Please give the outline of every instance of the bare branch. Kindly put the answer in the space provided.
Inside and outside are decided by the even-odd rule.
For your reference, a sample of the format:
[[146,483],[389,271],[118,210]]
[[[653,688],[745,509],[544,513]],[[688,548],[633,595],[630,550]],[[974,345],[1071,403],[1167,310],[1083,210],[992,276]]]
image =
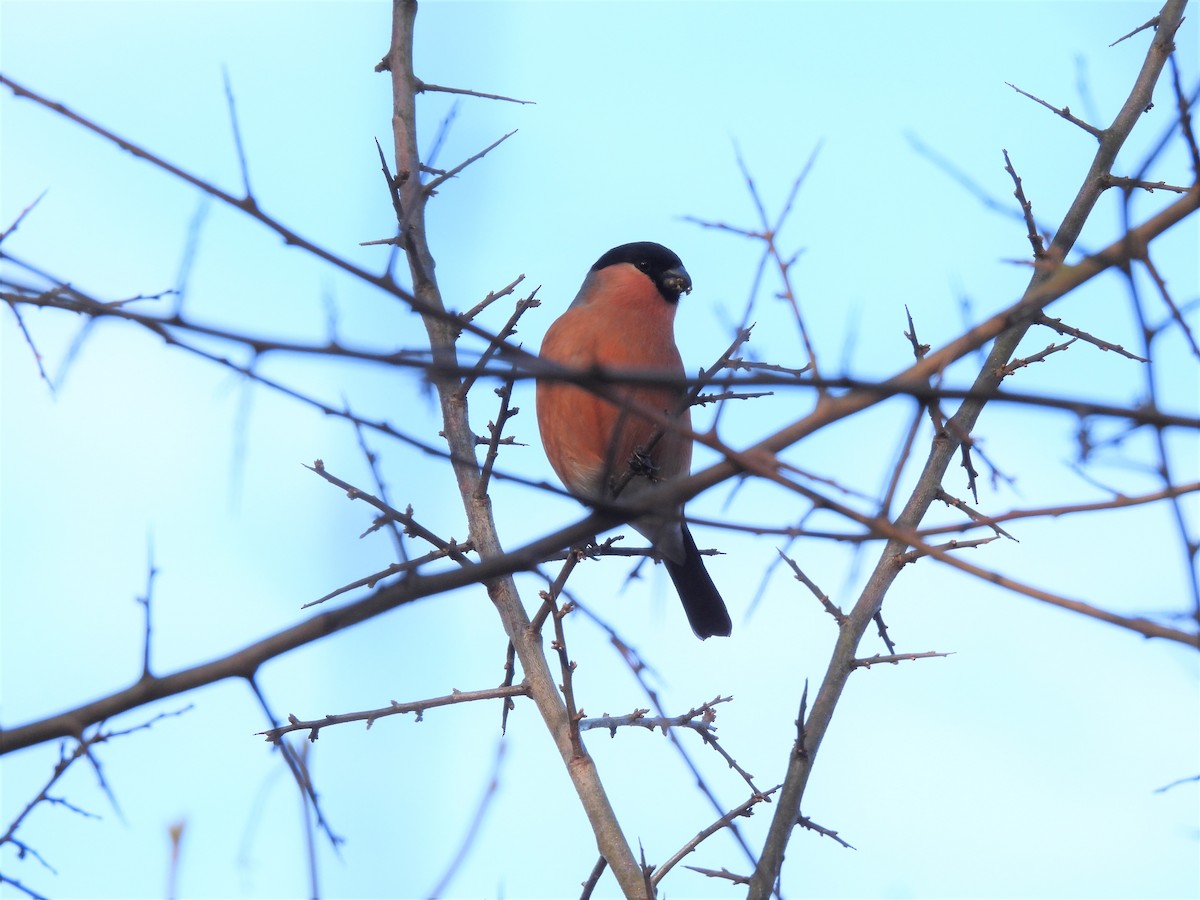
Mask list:
[[1027,229],[1028,239],[1032,247],[1035,264],[1047,258],[1043,240],[1032,213],[1032,203],[1025,196],[1021,179],[1017,174],[1012,164],[1006,148],[1003,152],[1005,163],[1005,170],[1010,176],[1014,184],[1014,195],[1018,201]]
[[445,182],[458,174],[471,164],[481,159],[517,132],[513,129],[480,151],[468,158],[458,165],[428,182],[423,186],[427,194],[432,195]]
[[1119,38],[1108,46],[1111,48],[1145,30],[1150,28],[1157,29],[1160,22],[1160,16],[1156,15],[1146,22]]
[[[477,304],[469,310],[458,315],[465,321],[470,321],[474,319],[485,309],[495,301],[513,293],[515,289],[525,278],[525,274],[520,274],[510,283],[497,291],[491,291]],[[535,288],[534,295],[537,292]]]
[[1190,189],[1186,186],[1170,185],[1163,181],[1153,182],[1125,177],[1109,175],[1106,180],[1110,186],[1118,187],[1128,191],[1137,189],[1152,193],[1156,190],[1162,190],[1179,194],[1184,194]]
[[809,818],[802,815],[797,818],[797,824],[822,836],[830,838],[842,846],[848,849],[857,849],[839,836],[838,832],[821,826],[814,822]]
[[1104,137],[1104,131],[1072,115],[1068,107],[1059,108],[1009,82],[1004,83],[1017,92],[1048,109],[1087,132],[1099,140]]
[[[849,664],[866,629],[880,611],[884,598],[898,573],[897,560],[910,544],[906,539],[890,539],[880,555],[866,585],[839,634],[828,671],[804,727],[802,751],[788,754],[787,774],[748,894],[749,900],[766,900],[771,896],[800,807],[815,756],[853,668]],[[1122,146],[1152,98],[1154,86],[1172,51],[1185,4],[1182,0],[1168,0],[1160,14],[1161,20],[1141,70],[1111,125],[1099,134],[1092,130],[1100,145],[1073,203],[1057,229],[1049,250],[1052,259],[1065,259],[1105,188],[1099,176],[1110,171]],[[962,437],[970,434],[986,403],[966,402],[957,410],[947,440],[934,442],[915,489],[894,524],[909,534],[918,527],[934,497]],[[1012,356],[1030,326],[1028,316],[1008,323],[998,332],[974,385],[976,389],[994,389],[998,382],[996,373]],[[1035,303],[1034,310],[1039,311],[1046,305],[1032,299],[1070,267],[1060,265],[1049,271],[1035,270],[1022,303]],[[961,559],[944,554],[940,557],[961,567],[965,565]],[[917,369],[938,357],[936,352],[912,368]],[[1200,200],[1200,187],[1184,196]]]
[[285,735],[298,731],[308,731],[308,741],[316,741],[322,728],[353,722],[364,721],[369,729],[379,719],[394,715],[413,713],[416,721],[422,721],[425,710],[481,700],[529,696],[528,685],[521,684],[463,692],[455,689],[448,695],[403,703],[393,701],[386,707],[349,713],[331,714],[315,720],[301,720],[293,715],[288,715],[288,724],[260,732],[268,742],[279,744]]
[[653,876],[652,883],[658,885],[668,872],[697,848],[703,841],[724,829],[737,818],[752,816],[754,807],[763,802],[770,802],[770,798],[779,788],[779,784],[765,792],[752,794],[745,802],[734,808],[698,833],[658,867]]
[[1046,326],[1061,334],[1068,335],[1086,342],[1106,351],[1112,351],[1127,358],[1144,363],[1149,360],[1127,350],[1123,346],[1105,341],[1072,326],[1064,324],[1061,319],[1049,317],[1043,313],[1037,316],[1035,320],[1036,324]]
[[418,80],[416,86],[416,92],[441,92],[514,103],[521,105],[534,105],[536,101],[518,99],[506,96],[475,91],[467,89],[449,87],[429,83]]
[[1030,356],[1013,360],[1001,367],[996,373],[1004,377],[1014,374],[1017,370],[1035,363],[1041,362],[1054,353],[1067,350],[1079,338],[1074,338],[1062,344],[1056,344],[1052,343],[1042,350]]
[[954,654],[946,652],[926,651],[927,652],[907,653],[882,655],[878,654],[871,657],[855,659],[852,664],[855,668],[869,668],[874,665],[886,663],[895,665],[900,662],[931,658],[943,658]]
[[[937,495],[937,499],[952,507],[959,509],[971,519],[973,524],[986,524],[991,526],[996,534],[1017,541],[1013,536],[998,526],[995,520],[990,520],[969,506],[961,500],[947,493],[939,487]],[[929,533],[923,531],[922,534]]]
[[940,545],[914,549],[897,557],[897,563],[903,565],[911,563],[927,555],[933,555],[959,549],[971,549],[988,544],[997,539],[998,535],[964,541],[952,540]]
[[795,579],[803,584],[809,589],[822,605],[826,612],[830,614],[840,627],[847,618],[840,608],[833,604],[827,594],[820,590],[817,586],[800,568],[794,559],[784,554],[782,550],[777,548],[777,552],[781,559],[792,569]]

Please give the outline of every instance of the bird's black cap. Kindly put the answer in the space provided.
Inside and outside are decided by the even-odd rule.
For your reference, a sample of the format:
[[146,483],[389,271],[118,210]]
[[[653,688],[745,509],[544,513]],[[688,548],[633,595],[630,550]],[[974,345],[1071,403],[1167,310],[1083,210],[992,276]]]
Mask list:
[[611,249],[601,256],[592,267],[592,271],[598,271],[610,266],[625,263],[632,264],[653,281],[664,299],[671,303],[677,302],[681,294],[690,292],[692,285],[691,280],[678,255],[663,245],[653,242],[644,241],[624,244]]

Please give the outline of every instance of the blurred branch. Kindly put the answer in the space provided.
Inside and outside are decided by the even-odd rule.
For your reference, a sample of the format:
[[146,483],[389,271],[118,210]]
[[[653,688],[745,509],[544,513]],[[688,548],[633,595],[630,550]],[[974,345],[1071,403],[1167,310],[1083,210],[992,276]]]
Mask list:
[[[180,709],[158,714],[134,726],[117,730],[96,729],[90,734],[79,733],[74,746],[68,754],[65,746],[60,747],[58,760],[43,787],[16,816],[0,839],[0,847],[9,844],[16,848],[18,857],[31,856],[52,872],[56,871],[37,850],[17,837],[17,833],[33,810],[44,804],[55,806],[86,818],[100,818],[96,814],[89,812],[50,792],[72,765],[81,759],[89,759],[95,768],[103,790],[115,807],[115,797],[104,780],[98,763],[93,754],[98,745],[151,728],[161,720],[181,716],[192,709],[190,705]],[[32,898],[42,896],[7,876],[0,873],[0,884],[9,883]]]
[[[990,516],[980,514],[948,496],[937,498],[962,510],[969,515],[971,521],[957,524],[926,527],[919,530],[920,535],[927,536],[979,527],[994,527],[1001,522],[1007,522],[1026,518],[1057,517],[1079,513],[1121,509],[1151,503],[1200,491],[1200,482],[1191,482],[1137,496],[1120,495],[1101,501],[1017,510]],[[1013,537],[1006,532],[997,529],[1004,536]]]

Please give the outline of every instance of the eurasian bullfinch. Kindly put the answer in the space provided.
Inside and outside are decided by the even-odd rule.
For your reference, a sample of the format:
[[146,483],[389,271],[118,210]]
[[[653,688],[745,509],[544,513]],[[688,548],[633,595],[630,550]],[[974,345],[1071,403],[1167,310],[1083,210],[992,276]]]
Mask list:
[[[571,306],[552,324],[541,345],[541,358],[567,366],[664,373],[683,380],[685,371],[674,337],[674,320],[680,295],[691,291],[691,280],[678,255],[656,242],[636,242],[612,248],[592,266]],[[536,408],[541,437],[549,461],[568,491],[583,500],[612,500],[620,489],[621,498],[634,500],[655,482],[688,476],[693,445],[689,434],[661,428],[648,418],[569,383],[547,379],[536,382]],[[729,613],[705,566],[679,507],[629,523],[653,544],[676,587],[691,627],[699,638],[731,634]],[[672,417],[690,431],[690,415],[684,387],[619,385],[614,392],[633,403]]]

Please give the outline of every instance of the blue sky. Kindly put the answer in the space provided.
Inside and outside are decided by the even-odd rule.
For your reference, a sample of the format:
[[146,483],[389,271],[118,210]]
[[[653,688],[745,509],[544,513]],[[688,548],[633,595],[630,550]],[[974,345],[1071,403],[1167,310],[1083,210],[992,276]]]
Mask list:
[[[820,149],[780,243],[802,252],[793,276],[825,370],[881,378],[908,365],[904,307],[934,347],[1017,298],[1027,279],[1024,227],[1007,213],[990,211],[913,147],[915,137],[1012,207],[1001,151],[1008,148],[1041,222],[1058,223],[1088,166],[1095,141],[1005,87],[1006,80],[1101,123],[1110,120],[1143,60],[1147,36],[1107,46],[1158,11],[1145,3],[425,3],[418,19],[418,72],[425,80],[535,100],[531,106],[463,100],[438,161],[450,166],[515,128],[513,139],[441,190],[430,210],[431,236],[447,305],[463,310],[522,273],[543,300],[518,335],[531,349],[603,250],[629,240],[656,239],[678,251],[697,285],[680,314],[678,341],[691,370],[717,359],[745,305],[759,254],[752,243],[686,222],[684,217],[757,225],[735,158],[740,151],[772,213],[816,147]],[[356,539],[371,517],[301,467],[319,458],[346,480],[370,483],[354,433],[318,413],[113,323],[98,324],[65,366],[80,324],[58,313],[25,314],[58,391],[51,397],[8,310],[0,334],[0,716],[15,725],[124,687],[138,676],[148,544],[156,563],[154,669],[164,673],[218,656],[301,619],[300,605],[392,561],[386,539]],[[955,655],[855,675],[824,744],[802,810],[857,847],[797,833],[785,868],[785,897],[1193,897],[1199,892],[1197,785],[1153,791],[1200,770],[1200,692],[1196,654],[1043,607],[924,561],[901,575],[884,611],[900,649]],[[6,74],[235,193],[240,184],[221,75],[228,71],[259,205],[307,237],[377,271],[387,251],[359,245],[393,230],[373,140],[389,145],[389,82],[371,70],[388,46],[388,3],[0,3],[0,66]],[[0,222],[47,194],[3,248],[102,298],[116,299],[175,286],[190,228],[203,216],[183,309],[194,319],[314,341],[327,338],[332,309],[342,341],[385,349],[420,346],[420,321],[390,299],[316,264],[249,221],[7,91],[0,98]],[[122,811],[118,816],[79,766],[57,790],[101,821],[42,806],[20,833],[58,872],[0,850],[0,870],[54,897],[152,897],[165,890],[168,824],[185,819],[180,896],[298,897],[308,890],[299,802],[277,757],[254,736],[266,723],[245,685],[227,683],[123,717],[116,728],[193,703],[192,710],[99,751]],[[779,570],[747,616],[779,541],[698,528],[699,543],[727,551],[709,566],[734,612],[734,638],[700,644],[690,634],[660,568],[627,586],[621,561],[583,566],[579,598],[636,644],[670,713],[731,693],[717,720],[724,745],[763,787],[780,780],[803,684],[821,679],[835,633],[820,607]],[[472,820],[501,743],[494,703],[326,731],[312,753],[325,811],[346,842],[340,858],[319,847],[322,893],[339,897],[425,896],[440,880]],[[497,684],[505,642],[478,590],[420,602],[269,664],[261,683],[276,713],[311,717]],[[595,860],[591,836],[535,711],[522,704],[511,719],[495,797],[448,897],[571,896]],[[1166,508],[1143,508],[1080,519],[1031,519],[969,560],[1116,611],[1151,614],[1187,610],[1187,584]],[[630,839],[658,862],[716,817],[661,734],[587,737]],[[1076,420],[1060,413],[989,407],[975,437],[1015,484],[983,485],[979,507],[989,512],[1102,498],[1072,467]],[[411,373],[267,357],[261,371],[434,440],[436,407]],[[878,492],[912,408],[895,403],[805,441],[787,459],[855,491]],[[1130,361],[1082,345],[1021,373],[1012,389],[1138,403],[1145,371]],[[373,437],[393,499],[445,537],[465,532],[450,482],[420,454]],[[602,632],[578,617],[570,638],[584,710],[619,714],[648,704]],[[578,518],[574,502],[502,481],[493,495],[502,537],[510,547]],[[805,507],[763,484],[719,487],[688,506],[695,517],[794,525]],[[1119,278],[1107,275],[1051,312],[1131,348],[1140,340]],[[811,539],[789,549],[839,605],[851,606],[875,555]],[[753,355],[786,366],[804,362],[794,323],[769,286],[756,298]],[[808,408],[808,395],[782,394],[725,411],[721,436],[742,447]],[[2,760],[0,818],[6,825],[47,778],[59,751],[47,745]],[[1197,298],[1194,219],[1163,237],[1155,256],[1181,302]],[[531,388],[522,385],[505,471],[551,481],[535,434]],[[1200,400],[1194,365],[1170,338],[1158,378],[1164,408],[1194,414]],[[1131,495],[1158,487],[1140,446],[1102,456],[1090,475]],[[1121,160],[1131,170],[1169,124],[1173,103],[1164,86]],[[724,807],[742,802],[746,790],[715,755],[682,738]],[[706,843],[688,863],[745,872],[746,859],[726,835]],[[669,897],[729,896],[729,888],[680,869],[664,885]],[[1120,233],[1115,198],[1105,198],[1080,242],[1098,248]],[[455,100],[435,93],[421,100],[425,146]],[[1195,478],[1196,437],[1172,436],[1182,479]],[[1179,34],[1186,84],[1196,80],[1196,25]],[[1177,147],[1151,177],[1187,178]],[[765,835],[769,808],[741,826],[752,847]],[[478,431],[494,412],[484,391],[473,399]],[[1157,193],[1135,203],[1139,220],[1170,201]],[[498,304],[484,324],[498,328],[511,310]],[[1031,333],[1024,353],[1056,337]],[[953,467],[946,489],[967,494]],[[967,384],[970,362],[947,374]],[[531,605],[540,583],[521,581]]]

